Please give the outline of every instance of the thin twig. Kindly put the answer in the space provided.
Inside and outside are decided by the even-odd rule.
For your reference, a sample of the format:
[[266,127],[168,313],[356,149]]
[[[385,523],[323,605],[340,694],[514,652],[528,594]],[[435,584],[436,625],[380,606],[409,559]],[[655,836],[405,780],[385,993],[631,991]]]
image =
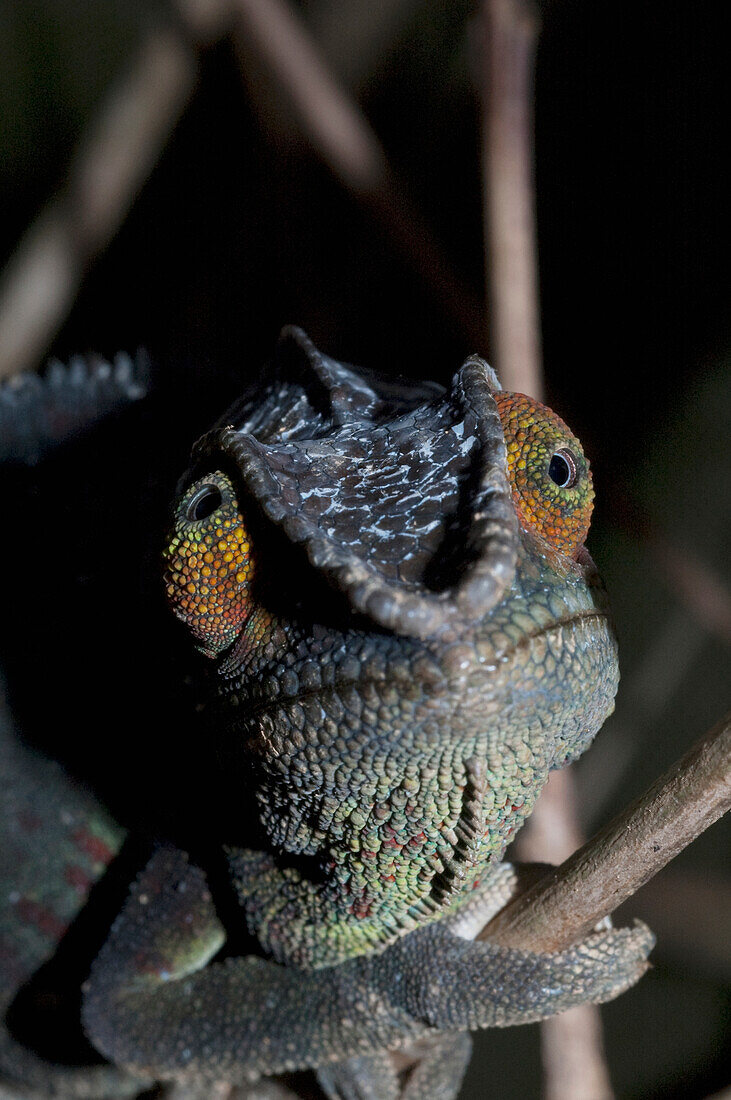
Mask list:
[[[128,73],[110,92],[87,130],[69,167],[66,186],[61,193],[52,199],[27,231],[7,265],[0,281],[0,378],[37,367],[72,306],[83,279],[95,259],[106,248],[118,230],[138,192],[149,175],[195,87],[198,70],[197,56],[180,29],[172,25],[155,27],[146,37]],[[206,42],[224,26],[223,16],[228,0],[179,0],[180,17],[192,35]]]
[[[535,57],[540,22],[536,6],[529,0],[483,0],[481,26],[482,37],[483,183],[489,336],[492,356],[505,388],[543,399],[533,154],[533,92]],[[581,1100],[590,1095],[597,1100],[610,1100],[612,1091],[603,1051],[601,1024],[597,1007],[585,1004],[541,1025],[541,1042],[544,1073],[543,1094],[550,1100]],[[552,774],[518,846],[522,859],[560,862],[581,844],[572,773],[565,771]]]
[[301,128],[314,149],[340,181],[373,213],[401,252],[432,291],[436,300],[474,350],[481,351],[484,344],[483,310],[477,296],[451,266],[419,211],[410,203],[389,164],[385,150],[359,105],[333,75],[300,17],[285,0],[231,0],[239,14],[238,40],[244,65],[252,48],[272,73],[280,90],[284,92]]
[[504,945],[539,952],[559,951],[581,939],[606,915],[624,901],[731,807],[731,715],[727,715],[657,782],[564,863],[546,875],[502,910],[477,937]]
[[145,43],[130,74],[106,102],[71,166],[65,191],[51,201],[25,235],[5,271],[0,293],[0,378],[37,366],[73,303],[86,270],[115,234],[194,87],[197,66],[194,54],[177,33],[159,27]]
[[541,1025],[541,1058],[543,1070],[543,1082],[542,1095],[545,1100],[610,1100],[614,1096],[604,1054],[603,1032],[600,1014],[595,1005],[580,1005],[560,1015],[544,1020]]
[[484,0],[482,9],[483,95],[483,153],[485,236],[487,253],[489,341],[492,355],[505,388],[542,399],[541,347],[538,296],[538,278],[533,171],[533,96],[534,62],[539,26],[538,10],[530,0]]
[[515,846],[522,862],[542,862],[561,863],[577,850],[585,840],[578,823],[577,801],[573,771],[569,768],[551,773],[542,791],[534,812],[522,830]]
[[[541,1058],[543,1070],[543,1100],[611,1100],[613,1093],[605,1058],[601,1020],[597,1006],[585,1003],[541,1023]],[[571,768],[551,773],[534,812],[516,844],[521,859],[530,862],[562,862],[581,846],[583,839],[578,822],[576,786]]]

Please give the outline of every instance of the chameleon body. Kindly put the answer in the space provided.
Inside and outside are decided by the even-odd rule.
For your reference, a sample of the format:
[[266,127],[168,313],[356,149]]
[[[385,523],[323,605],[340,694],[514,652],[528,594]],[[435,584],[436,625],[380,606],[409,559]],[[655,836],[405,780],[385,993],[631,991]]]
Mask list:
[[[239,400],[197,445],[181,485],[165,557],[167,597],[205,657],[209,726],[220,758],[229,812],[220,838],[241,920],[259,950],[249,955],[226,951],[228,932],[201,867],[177,848],[162,845],[141,874],[92,969],[83,1000],[86,1033],[112,1064],[154,1079],[239,1083],[300,1068],[320,1067],[320,1085],[330,1097],[451,1097],[469,1054],[462,1030],[537,1020],[578,1003],[611,999],[639,978],[653,939],[646,929],[598,931],[568,951],[544,957],[471,940],[516,889],[516,873],[499,857],[532,807],[549,772],[581,754],[612,709],[617,683],[616,647],[601,583],[583,545],[591,510],[591,478],[580,445],[558,417],[525,397],[503,393],[494,374],[478,356],[469,359],[446,392],[430,383],[402,387],[337,363],[318,352],[301,330],[288,329],[261,387]],[[382,1052],[423,1040],[434,1046],[404,1088]],[[253,829],[237,827],[238,806],[256,809]]]
[[88,360],[77,356],[66,366],[55,360],[51,362],[42,378],[35,374],[23,373],[0,385],[0,462],[34,464],[56,447],[91,427],[95,423],[144,396],[148,387],[149,365],[143,353],[138,353],[134,360],[123,354],[118,354],[112,364],[98,357]]

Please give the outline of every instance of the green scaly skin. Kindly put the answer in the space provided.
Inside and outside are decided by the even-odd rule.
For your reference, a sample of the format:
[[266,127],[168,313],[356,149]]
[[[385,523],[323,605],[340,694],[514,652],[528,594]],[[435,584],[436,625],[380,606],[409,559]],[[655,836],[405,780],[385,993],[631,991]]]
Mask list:
[[[50,958],[123,843],[124,833],[95,798],[68,777],[61,767],[24,746],[6,706],[4,684],[0,681],[0,968],[0,1094],[38,1100],[67,1096],[98,1100],[139,1094],[140,1081],[111,1066],[61,1066],[50,1064],[10,1034],[3,1022],[19,988]],[[33,372],[0,384],[0,463],[32,464],[64,442],[145,395],[150,367],[141,353],[134,361],[121,353],[109,364],[95,356],[89,359],[75,358],[67,367],[53,361],[42,378]]]
[[[58,765],[25,748],[19,741],[0,696],[0,822],[3,830],[0,851],[0,1013],[2,1019],[18,990],[54,953],[58,944],[87,901],[90,892],[120,848],[125,835],[93,797],[73,783]],[[21,1095],[42,1098],[72,1096],[90,1100],[137,1095],[141,1084],[113,1067],[64,1067],[50,1065],[0,1027],[0,1080],[25,1086]]]
[[425,641],[272,619],[258,644],[247,646],[247,637],[218,667],[218,729],[228,727],[242,761],[254,758],[256,781],[252,786],[272,849],[317,860],[316,878],[263,852],[231,850],[230,860],[251,932],[277,961],[307,969],[332,965],[391,943],[405,933],[459,909],[528,815],[549,771],[581,753],[612,707],[617,683],[616,647],[607,618],[604,593],[588,555],[581,565],[555,555],[552,565],[528,537],[509,596],[487,618],[452,639]]

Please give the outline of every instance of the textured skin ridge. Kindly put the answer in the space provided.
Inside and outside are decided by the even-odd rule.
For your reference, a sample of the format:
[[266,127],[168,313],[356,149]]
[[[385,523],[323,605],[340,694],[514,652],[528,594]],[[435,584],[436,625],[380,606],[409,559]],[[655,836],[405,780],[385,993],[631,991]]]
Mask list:
[[[345,591],[353,607],[384,628],[409,636],[429,637],[446,624],[455,629],[460,619],[476,620],[499,601],[513,574],[517,546],[515,516],[506,475],[507,458],[500,421],[493,397],[494,376],[482,359],[473,356],[456,376],[451,391],[405,412],[392,409],[389,421],[375,389],[364,401],[365,383],[346,368],[328,360],[327,376],[339,398],[328,435],[315,398],[310,413],[310,434],[306,434],[307,391],[285,395],[299,409],[296,424],[290,428],[286,412],[280,415],[285,398],[271,382],[268,388],[277,393],[275,418],[263,418],[245,406],[233,406],[226,426],[205,436],[194,452],[198,464],[226,455],[269,519],[283,527],[290,541],[303,544],[311,563]],[[459,547],[459,565],[443,552],[446,542]],[[458,517],[459,539],[451,529]]]

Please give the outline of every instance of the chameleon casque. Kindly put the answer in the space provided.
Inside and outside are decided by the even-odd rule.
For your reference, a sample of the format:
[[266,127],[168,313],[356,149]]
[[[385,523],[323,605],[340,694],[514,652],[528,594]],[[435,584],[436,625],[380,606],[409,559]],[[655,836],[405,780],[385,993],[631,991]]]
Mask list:
[[[141,1093],[151,1082],[173,1080],[206,1088],[218,1081],[240,1084],[302,1068],[315,1068],[327,1096],[379,1100],[454,1097],[470,1052],[467,1030],[535,1021],[580,1003],[608,1001],[638,980],[653,942],[650,930],[602,927],[568,951],[540,956],[472,939],[516,890],[517,872],[500,855],[535,803],[549,772],[578,757],[611,712],[618,681],[616,647],[602,584],[584,547],[593,499],[590,471],[579,442],[555,414],[525,396],[503,392],[493,371],[477,355],[468,359],[446,392],[436,384],[399,384],[338,363],[319,352],[300,329],[284,329],[272,368],[196,445],[180,487],[164,558],[166,598],[200,652],[208,747],[220,767],[226,809],[217,842],[231,897],[224,899],[205,862],[167,842],[158,845],[134,885],[83,985],[84,1032],[109,1064],[76,1067],[47,1065],[6,1028],[0,1043],[0,1072],[25,1095],[111,1097]],[[16,882],[0,899],[0,972],[4,1013],[25,980],[45,961],[122,844],[122,833],[93,799],[11,737],[5,724],[0,812],[0,883]],[[429,1052],[404,1084],[383,1052],[428,1039]],[[77,869],[76,891],[67,890],[70,865]]]

